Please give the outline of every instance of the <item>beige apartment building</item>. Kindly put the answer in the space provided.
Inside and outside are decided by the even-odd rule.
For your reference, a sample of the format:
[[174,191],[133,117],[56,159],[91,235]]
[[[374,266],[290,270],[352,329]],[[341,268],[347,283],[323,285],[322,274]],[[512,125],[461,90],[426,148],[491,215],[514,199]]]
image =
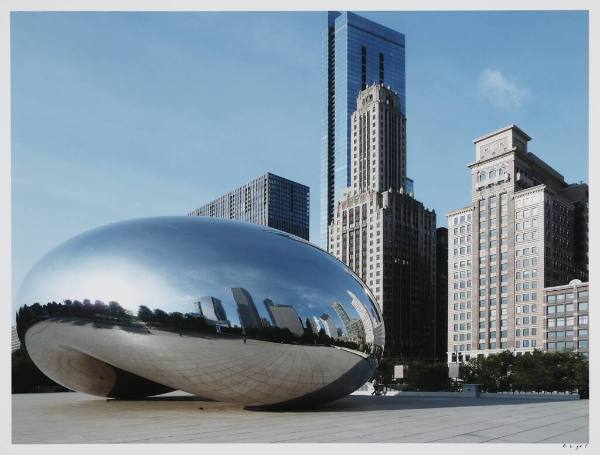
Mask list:
[[514,124],[474,139],[477,159],[468,165],[471,172],[472,200],[468,206],[448,213],[448,362],[468,360],[473,355],[493,353],[508,349],[516,353],[544,348],[543,288],[567,283],[574,278],[587,281],[588,187],[585,183],[567,184],[559,173],[526,148],[531,138]]
[[406,190],[406,120],[400,109],[400,99],[396,93],[382,85],[372,85],[361,91],[357,100],[357,109],[351,116],[351,166],[352,184],[336,203],[328,234],[328,251],[349,266],[369,287],[382,309],[386,335],[386,355],[401,358],[433,358],[435,302],[436,213],[428,210]]
[[19,339],[18,336],[16,327],[12,326],[11,331],[11,352],[15,352],[21,348],[21,344]]
[[589,352],[589,283],[574,279],[567,285],[548,287],[543,290],[544,338],[544,350],[551,352],[570,350],[581,353],[588,358]]

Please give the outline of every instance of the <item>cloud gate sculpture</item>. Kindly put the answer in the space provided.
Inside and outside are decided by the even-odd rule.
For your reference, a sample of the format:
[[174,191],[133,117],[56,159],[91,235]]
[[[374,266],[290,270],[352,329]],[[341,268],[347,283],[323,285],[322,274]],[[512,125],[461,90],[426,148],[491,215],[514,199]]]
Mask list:
[[322,250],[301,239],[270,228],[240,222],[201,217],[160,217],[133,220],[105,226],[82,234],[58,246],[35,265],[24,280],[17,298],[17,331],[34,363],[50,378],[70,389],[102,397],[139,398],[179,390],[206,398],[249,406],[276,406],[289,407],[320,404],[349,394],[371,378],[384,348],[384,327],[380,310],[366,287],[348,267]]

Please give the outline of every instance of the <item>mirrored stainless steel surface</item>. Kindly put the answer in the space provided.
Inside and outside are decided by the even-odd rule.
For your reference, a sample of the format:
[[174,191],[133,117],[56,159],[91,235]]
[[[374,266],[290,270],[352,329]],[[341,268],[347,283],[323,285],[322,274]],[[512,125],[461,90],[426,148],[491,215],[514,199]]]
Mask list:
[[118,397],[143,397],[177,389],[208,398],[251,406],[280,405],[284,406],[307,405],[333,400],[352,392],[371,377],[384,348],[384,328],[381,313],[368,289],[352,271],[335,258],[306,241],[274,229],[235,221],[198,217],[159,217],[133,220],[109,225],[82,234],[58,246],[32,268],[22,285],[17,300],[17,330],[35,364],[49,377],[68,388],[96,395]]

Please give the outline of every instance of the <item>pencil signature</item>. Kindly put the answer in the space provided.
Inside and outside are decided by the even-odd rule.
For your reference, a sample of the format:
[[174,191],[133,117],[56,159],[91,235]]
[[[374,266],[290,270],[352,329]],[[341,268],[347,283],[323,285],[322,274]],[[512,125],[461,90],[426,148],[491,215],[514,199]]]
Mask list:
[[588,447],[588,443],[581,444],[577,444],[565,443],[561,446],[564,448],[575,449],[573,450],[585,449]]

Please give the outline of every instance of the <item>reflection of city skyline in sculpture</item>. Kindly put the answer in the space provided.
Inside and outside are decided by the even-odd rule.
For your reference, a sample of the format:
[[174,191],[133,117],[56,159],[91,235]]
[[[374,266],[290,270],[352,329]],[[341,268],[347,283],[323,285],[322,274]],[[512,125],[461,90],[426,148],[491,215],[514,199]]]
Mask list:
[[[373,322],[371,316],[367,310],[360,302],[355,294],[350,291],[347,291],[351,298],[351,304],[356,311],[360,319],[361,325],[365,335],[366,343],[374,343],[374,331]],[[355,321],[356,324],[360,321]]]
[[[342,321],[344,326],[344,330],[345,336],[352,340],[360,339],[364,337],[364,330],[362,327],[362,323],[360,320],[352,320],[342,305],[339,301],[334,301],[331,306]],[[359,324],[355,323],[358,321]]]
[[285,328],[289,329],[291,333],[297,336],[303,336],[304,330],[300,317],[294,308],[289,305],[278,304],[267,298],[264,302],[265,307],[271,318],[273,326],[280,328]]
[[[372,376],[385,346],[371,346],[365,339],[343,336],[341,321],[331,308],[330,302],[341,301],[351,316],[357,317],[348,300],[350,290],[370,312],[373,303],[362,282],[344,265],[316,247],[293,236],[261,226],[206,217],[161,217],[126,221],[102,227],[78,235],[52,250],[31,269],[16,297],[18,335],[36,366],[52,380],[70,389],[103,397],[138,398],[179,390],[213,400],[239,403],[246,406],[294,406],[319,404],[342,397],[359,387]],[[348,331],[355,334],[358,328],[351,326]],[[305,321],[310,329],[301,331]]]
[[230,327],[231,323],[227,319],[226,312],[220,299],[212,296],[205,296],[200,298],[198,302],[196,302],[196,308],[201,316],[203,316],[208,323],[214,325],[220,325]]
[[318,317],[314,316],[313,316],[309,318],[306,318],[306,323],[307,327],[311,330],[313,334],[318,335],[319,333],[323,328],[320,321]]
[[239,287],[230,288],[236,303],[241,326],[244,328],[261,328],[261,319],[251,295],[246,289]]
[[352,322],[352,327],[351,331],[358,340],[365,340],[366,342],[366,333],[365,328],[363,322],[359,319],[354,319]]
[[330,315],[324,313],[319,317],[322,322],[324,326],[325,331],[327,335],[334,338],[337,337],[341,336],[341,335],[333,320]]

